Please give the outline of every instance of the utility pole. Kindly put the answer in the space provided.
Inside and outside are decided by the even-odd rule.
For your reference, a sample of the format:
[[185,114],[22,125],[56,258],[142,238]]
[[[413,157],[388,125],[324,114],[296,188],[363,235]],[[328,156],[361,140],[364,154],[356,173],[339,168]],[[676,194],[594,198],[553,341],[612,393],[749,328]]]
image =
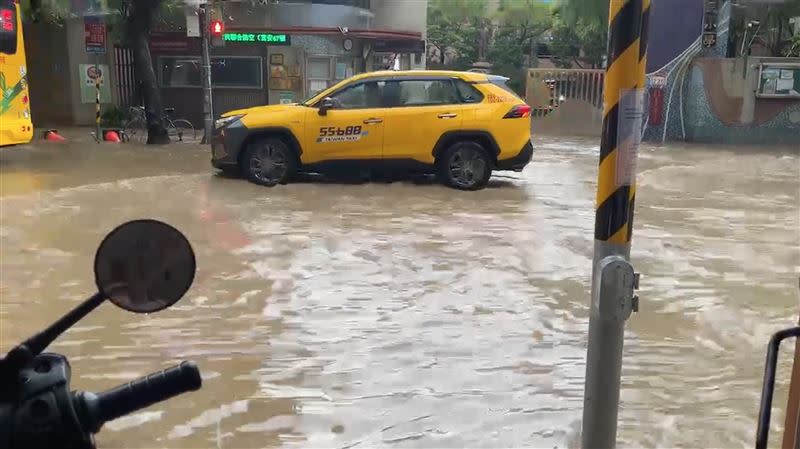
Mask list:
[[209,144],[213,129],[213,112],[211,78],[211,70],[209,50],[209,29],[208,10],[210,7],[210,3],[203,3],[199,5],[198,12],[199,24],[201,40],[201,72],[203,92],[204,133],[201,144]]
[[650,0],[611,0],[609,9],[608,60],[604,88],[604,116],[601,143],[597,193],[593,267],[582,432],[582,449],[613,449],[616,444],[624,330],[625,323],[633,311],[638,311],[638,297],[633,295],[638,286],[638,277],[629,261],[633,221],[636,184],[636,165],[644,115],[644,97],[648,18],[650,10]]

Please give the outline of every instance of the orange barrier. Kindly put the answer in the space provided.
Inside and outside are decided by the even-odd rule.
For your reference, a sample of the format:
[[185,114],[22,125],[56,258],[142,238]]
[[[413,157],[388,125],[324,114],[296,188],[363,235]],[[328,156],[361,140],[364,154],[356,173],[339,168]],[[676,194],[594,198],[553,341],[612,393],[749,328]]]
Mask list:
[[52,129],[45,131],[43,135],[44,140],[49,141],[59,142],[62,141],[66,141],[66,138],[65,138],[59,134],[57,130],[53,129]]
[[120,136],[118,132],[113,130],[109,130],[105,132],[103,137],[105,141],[117,143],[121,142],[121,140]]

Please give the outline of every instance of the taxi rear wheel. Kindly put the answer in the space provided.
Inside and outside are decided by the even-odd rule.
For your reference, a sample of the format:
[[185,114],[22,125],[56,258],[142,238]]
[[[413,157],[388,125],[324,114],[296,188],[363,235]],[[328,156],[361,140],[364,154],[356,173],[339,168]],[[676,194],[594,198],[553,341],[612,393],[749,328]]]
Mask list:
[[479,190],[486,186],[491,176],[492,168],[492,162],[485,148],[477,142],[463,141],[454,144],[447,148],[437,162],[439,175],[443,182],[450,187],[462,190]]
[[286,184],[295,174],[297,170],[297,159],[292,149],[279,138],[263,138],[249,144],[242,160],[242,171],[250,182],[271,187],[278,184]]

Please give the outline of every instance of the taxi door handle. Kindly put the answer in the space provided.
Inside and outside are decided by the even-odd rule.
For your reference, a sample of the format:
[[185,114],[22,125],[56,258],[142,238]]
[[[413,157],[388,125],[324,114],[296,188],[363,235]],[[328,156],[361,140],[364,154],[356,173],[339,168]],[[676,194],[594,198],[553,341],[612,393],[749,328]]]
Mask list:
[[437,115],[439,116],[437,117],[441,119],[446,119],[453,118],[457,117],[457,114],[453,113],[445,113]]
[[368,118],[363,121],[364,124],[373,124],[382,123],[383,121],[382,119],[378,118]]

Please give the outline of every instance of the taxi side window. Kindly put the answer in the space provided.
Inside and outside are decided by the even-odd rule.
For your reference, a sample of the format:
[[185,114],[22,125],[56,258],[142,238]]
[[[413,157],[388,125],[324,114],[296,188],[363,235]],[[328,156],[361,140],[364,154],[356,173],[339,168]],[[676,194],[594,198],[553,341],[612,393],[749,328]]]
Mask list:
[[442,80],[401,80],[397,83],[399,88],[394,99],[390,103],[397,106],[423,106],[436,105],[457,104],[461,102],[450,79]]
[[330,96],[336,101],[336,109],[364,109],[381,107],[381,100],[382,92],[385,82],[381,81],[379,82],[369,81],[350,86]]
[[463,103],[480,103],[484,98],[483,94],[474,87],[468,83],[462,80],[455,80],[455,86],[460,98]]

